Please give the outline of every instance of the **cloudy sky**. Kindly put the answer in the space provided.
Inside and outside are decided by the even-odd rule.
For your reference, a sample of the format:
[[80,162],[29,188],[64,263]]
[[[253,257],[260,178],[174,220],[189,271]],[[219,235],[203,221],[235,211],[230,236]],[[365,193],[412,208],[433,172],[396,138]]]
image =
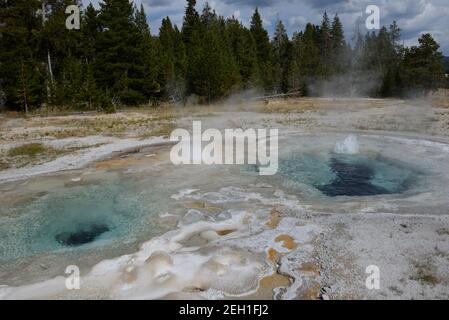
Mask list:
[[[381,25],[388,25],[395,19],[402,30],[402,37],[406,46],[415,45],[420,34],[430,32],[440,44],[445,55],[449,55],[449,0],[444,0],[208,0],[209,4],[220,14],[226,17],[233,15],[241,20],[247,26],[255,7],[259,7],[266,27],[272,34],[277,19],[282,19],[290,34],[298,30],[302,30],[307,22],[320,23],[323,12],[326,11],[331,16],[337,13],[343,22],[347,39],[350,41],[356,29],[356,21],[365,21],[366,17],[365,10],[368,5],[377,5],[380,9]],[[153,33],[157,33],[163,17],[169,16],[174,23],[181,27],[186,4],[186,0],[133,0],[137,5],[144,4]],[[197,0],[197,10],[201,11],[206,0]],[[83,0],[84,5],[91,2],[97,5],[100,0]],[[363,33],[367,30],[360,29]]]

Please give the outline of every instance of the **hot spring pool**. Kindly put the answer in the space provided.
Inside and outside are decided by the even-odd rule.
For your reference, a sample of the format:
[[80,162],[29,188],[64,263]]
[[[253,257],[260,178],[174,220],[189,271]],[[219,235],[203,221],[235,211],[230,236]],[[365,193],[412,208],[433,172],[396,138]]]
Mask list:
[[389,159],[385,158],[380,155],[368,155],[364,154],[350,155],[331,153],[311,154],[294,153],[281,160],[279,169],[279,173],[294,183],[302,183],[313,187],[325,195],[330,197],[347,196],[368,196],[394,194],[399,194],[409,189],[417,178],[418,174],[411,169],[404,165]]
[[127,179],[107,179],[98,183],[74,186],[55,190],[34,200],[30,203],[26,203],[10,208],[3,206],[0,210],[2,221],[0,225],[0,261],[4,261],[51,252],[61,252],[77,250],[85,250],[134,241],[143,234],[150,236],[158,233],[158,228],[155,224],[155,215],[159,213],[163,205],[160,201],[156,201],[149,188],[145,188],[135,181]]
[[[445,181],[447,175],[444,171],[446,166],[441,160],[446,158],[445,152],[441,152],[440,145],[424,140],[420,143],[410,139],[385,136],[367,135],[323,134],[291,134],[281,137],[279,143],[280,147],[278,171],[275,177],[269,177],[265,178],[269,183],[273,183],[297,195],[304,201],[326,199],[328,203],[332,203],[332,199],[341,198],[353,202],[357,202],[359,197],[378,197],[405,196],[411,196],[424,193],[431,194],[440,201],[446,187]],[[248,166],[246,171],[253,175],[258,175],[258,166]]]
[[321,142],[322,148],[317,148],[313,143],[315,138],[304,138],[302,149],[293,148],[282,155],[279,162],[279,173],[289,186],[296,187],[303,185],[309,186],[324,195],[331,198],[344,196],[349,197],[372,196],[400,194],[416,187],[420,180],[424,176],[424,172],[416,167],[413,162],[413,155],[403,154],[401,159],[394,153],[390,153],[391,146],[375,140],[363,138],[360,143],[358,138],[352,134],[345,138],[340,137],[333,141],[328,137],[323,138]]

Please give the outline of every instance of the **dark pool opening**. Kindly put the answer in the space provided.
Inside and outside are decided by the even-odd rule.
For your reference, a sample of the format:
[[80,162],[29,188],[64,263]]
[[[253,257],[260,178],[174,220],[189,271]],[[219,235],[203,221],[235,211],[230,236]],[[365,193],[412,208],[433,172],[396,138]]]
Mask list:
[[336,177],[331,183],[321,186],[319,185],[315,187],[326,195],[331,197],[344,196],[370,196],[394,193],[383,187],[372,184],[370,180],[374,177],[374,170],[366,164],[348,163],[331,157],[330,166]]
[[108,226],[104,224],[93,224],[91,225],[78,227],[75,231],[67,232],[63,232],[56,235],[55,238],[57,242],[63,245],[73,247],[79,246],[93,242],[99,237],[110,230]]

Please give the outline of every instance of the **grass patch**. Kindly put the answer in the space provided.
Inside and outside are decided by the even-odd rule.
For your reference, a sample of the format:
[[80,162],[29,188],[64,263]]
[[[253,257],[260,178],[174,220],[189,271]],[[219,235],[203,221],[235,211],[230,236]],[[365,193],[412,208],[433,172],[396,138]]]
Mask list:
[[435,274],[434,268],[431,264],[427,263],[415,263],[416,273],[410,278],[413,280],[421,282],[421,283],[433,286],[437,285],[440,281],[439,280]]
[[148,138],[155,137],[168,137],[171,135],[172,131],[176,129],[177,128],[175,124],[173,123],[169,123],[160,126],[152,130],[144,132],[138,137],[143,140]]
[[437,230],[437,234],[441,236],[444,235],[449,235],[449,228],[442,228]]
[[29,143],[13,148],[9,150],[4,154],[0,155],[0,170],[11,168],[20,168],[29,165],[35,165],[40,163],[47,162],[53,160],[58,157],[69,152],[68,150],[58,149],[38,143]]
[[34,157],[39,154],[43,153],[47,151],[46,147],[39,143],[29,143],[31,144],[27,144],[17,147],[13,148],[8,151],[8,156],[10,157],[25,156]]
[[20,168],[29,165],[34,165],[51,161],[61,156],[83,150],[102,146],[105,143],[100,143],[92,145],[71,146],[61,149],[55,148],[38,143],[30,143],[14,148],[3,154],[0,154],[0,170],[4,170],[10,168]]
[[418,278],[421,282],[432,285],[433,286],[439,283],[438,279],[431,273],[424,269],[419,269],[418,272]]
[[390,286],[389,288],[395,295],[400,296],[403,294],[403,291],[398,288],[399,287],[394,286]]
[[3,170],[5,170],[9,168],[10,166],[6,163],[0,161],[0,171]]

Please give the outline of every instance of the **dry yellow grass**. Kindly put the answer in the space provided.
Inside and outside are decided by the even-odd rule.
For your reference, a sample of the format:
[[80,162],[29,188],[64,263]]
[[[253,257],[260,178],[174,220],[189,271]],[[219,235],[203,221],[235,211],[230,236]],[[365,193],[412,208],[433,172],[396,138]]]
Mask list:
[[324,112],[331,109],[352,108],[356,109],[359,108],[380,108],[391,104],[391,100],[385,99],[343,99],[321,98],[295,98],[293,99],[284,99],[272,100],[265,102],[263,101],[250,103],[243,109],[255,111],[254,110],[265,113],[279,113],[283,114],[294,113],[303,113],[307,111],[320,111]]
[[[112,114],[96,113],[76,114],[50,113],[46,116],[36,115],[29,117],[17,117],[22,120],[23,132],[16,131],[14,138],[19,140],[32,139],[37,139],[45,137],[63,138],[76,137],[82,137],[101,134],[123,137],[129,132],[137,132],[136,137],[145,137],[159,135],[167,135],[167,131],[171,129],[178,118],[187,116],[198,117],[213,115],[214,112],[220,109],[215,106],[189,106],[183,107],[171,105],[167,105],[154,108],[131,108],[124,111]],[[3,140],[8,139],[8,132],[2,135]],[[8,116],[4,116],[3,123],[8,119],[12,119]]]
[[429,95],[431,105],[434,107],[441,108],[449,108],[449,89],[439,89],[439,90]]
[[155,128],[152,129],[148,131],[143,132],[143,133],[139,135],[140,139],[144,139],[152,137],[169,137],[172,131],[176,129],[176,127],[175,123],[168,123],[160,125],[159,125]]

